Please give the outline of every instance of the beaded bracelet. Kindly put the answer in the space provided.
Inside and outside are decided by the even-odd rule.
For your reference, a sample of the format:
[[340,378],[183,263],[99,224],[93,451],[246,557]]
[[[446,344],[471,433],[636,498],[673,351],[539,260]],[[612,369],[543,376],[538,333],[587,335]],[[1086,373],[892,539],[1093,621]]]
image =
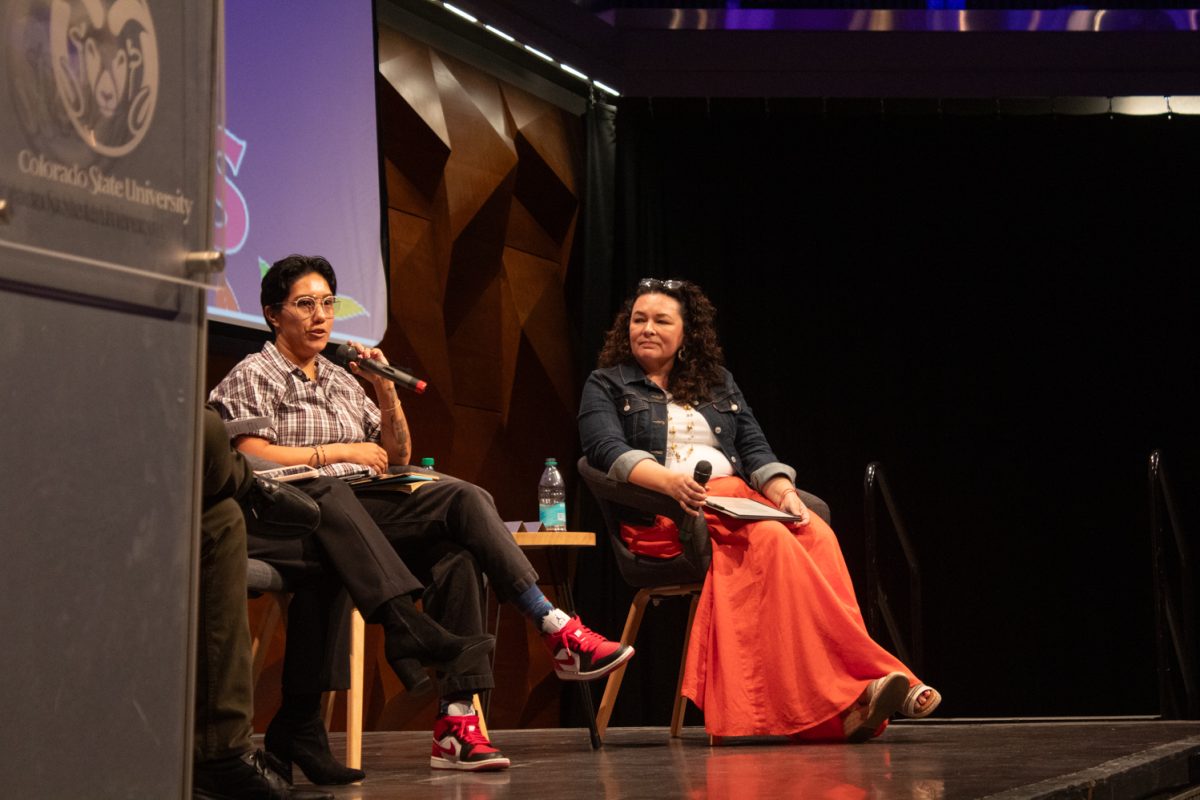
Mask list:
[[311,447],[314,451],[313,461],[314,461],[313,466],[318,469],[328,465],[329,462],[325,453],[323,445],[315,445]]

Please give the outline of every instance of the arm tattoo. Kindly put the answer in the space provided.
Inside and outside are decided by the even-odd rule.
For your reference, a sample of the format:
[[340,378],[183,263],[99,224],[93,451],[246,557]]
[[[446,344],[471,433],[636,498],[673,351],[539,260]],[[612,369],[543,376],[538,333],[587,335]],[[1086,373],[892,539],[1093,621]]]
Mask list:
[[406,457],[403,461],[409,461],[411,456],[410,449],[410,434],[406,418],[402,412],[393,414],[391,434],[396,446]]

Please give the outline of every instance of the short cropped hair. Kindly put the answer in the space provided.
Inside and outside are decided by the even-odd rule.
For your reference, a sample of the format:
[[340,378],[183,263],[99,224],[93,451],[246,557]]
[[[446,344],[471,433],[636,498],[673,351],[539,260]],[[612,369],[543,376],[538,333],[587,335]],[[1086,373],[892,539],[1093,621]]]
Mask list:
[[263,308],[264,318],[272,333],[276,332],[274,327],[266,315],[267,308],[280,306],[288,297],[294,283],[303,276],[312,273],[317,273],[329,284],[331,292],[336,295],[337,289],[336,275],[329,261],[321,256],[308,256],[293,254],[273,263],[264,276],[261,283],[260,302]]

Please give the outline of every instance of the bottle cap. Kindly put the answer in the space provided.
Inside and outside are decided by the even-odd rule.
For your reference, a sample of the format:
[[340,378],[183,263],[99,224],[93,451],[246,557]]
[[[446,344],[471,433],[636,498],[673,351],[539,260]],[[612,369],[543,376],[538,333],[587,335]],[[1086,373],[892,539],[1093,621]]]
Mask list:
[[545,461],[545,466],[557,466],[557,460],[554,458],[547,458]]
[[420,465],[424,467],[433,467],[435,462],[433,457],[423,457],[420,461]]

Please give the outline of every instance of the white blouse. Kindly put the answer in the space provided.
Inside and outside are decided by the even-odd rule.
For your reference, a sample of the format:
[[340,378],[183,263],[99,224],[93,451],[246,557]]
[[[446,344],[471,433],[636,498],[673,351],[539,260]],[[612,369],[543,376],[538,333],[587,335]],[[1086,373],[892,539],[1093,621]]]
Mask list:
[[666,461],[665,466],[674,471],[693,474],[697,463],[706,459],[712,466],[712,477],[734,475],[733,466],[717,446],[717,439],[706,419],[689,405],[679,404],[672,400],[668,404]]

